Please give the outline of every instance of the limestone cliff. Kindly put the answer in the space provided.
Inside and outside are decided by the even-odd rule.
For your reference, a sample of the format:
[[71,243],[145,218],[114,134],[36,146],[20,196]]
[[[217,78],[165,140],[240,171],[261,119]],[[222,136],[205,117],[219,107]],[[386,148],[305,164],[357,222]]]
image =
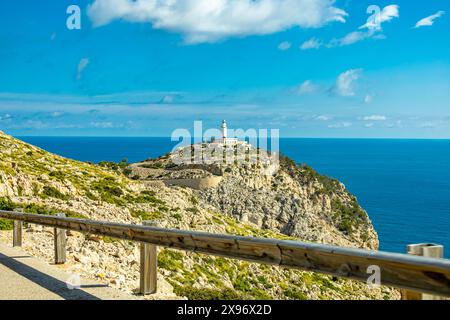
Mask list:
[[[195,178],[221,175],[220,183],[209,188],[197,190],[188,187],[166,186],[163,179],[175,174],[175,166],[170,163],[170,157],[164,157],[144,163],[154,175],[146,175],[145,170],[137,174],[135,167],[143,164],[132,165],[128,168],[123,164],[104,163],[97,165],[70,160],[47,152],[0,132],[0,209],[23,208],[25,212],[40,214],[52,214],[63,211],[68,216],[139,224],[142,220],[159,220],[162,227],[273,238],[293,238],[371,248],[376,247],[376,235],[366,215],[342,185],[336,182],[328,182],[308,168],[301,168],[286,162],[277,175],[261,178],[254,172],[234,166],[219,168],[179,168],[175,178]],[[158,258],[160,289],[155,299],[187,297],[191,299],[237,298],[296,299],[381,299],[398,298],[396,292],[388,288],[367,289],[364,284],[322,275],[167,249],[160,249]],[[68,262],[64,269],[91,278],[100,279],[131,294],[138,286],[139,266],[139,253],[137,244],[103,237],[70,232],[68,239]],[[24,234],[24,248],[33,255],[51,261],[53,253],[51,229],[29,225]],[[11,242],[11,223],[0,219],[0,240]]]
[[[277,232],[307,241],[373,249],[379,248],[377,235],[366,212],[359,205],[355,197],[348,192],[343,184],[338,181],[319,174],[306,165],[297,165],[287,157],[282,156],[276,169],[262,175],[261,167],[244,163],[176,165],[168,155],[157,159],[152,159],[130,166],[130,175],[144,181],[170,181],[170,185],[176,185],[177,180],[181,186],[192,186],[204,207],[209,206],[242,222],[249,222],[262,229]],[[197,187],[196,181],[204,181],[203,187]]]

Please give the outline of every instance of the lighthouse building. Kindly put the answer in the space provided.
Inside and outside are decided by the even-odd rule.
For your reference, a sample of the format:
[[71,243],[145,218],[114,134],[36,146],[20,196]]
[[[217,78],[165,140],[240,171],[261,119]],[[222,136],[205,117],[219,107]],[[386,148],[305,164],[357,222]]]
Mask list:
[[228,130],[226,120],[223,120],[222,122],[221,129],[222,137],[214,140],[215,143],[219,143],[225,145],[235,145],[239,143],[239,140],[236,138],[229,138],[228,135]]

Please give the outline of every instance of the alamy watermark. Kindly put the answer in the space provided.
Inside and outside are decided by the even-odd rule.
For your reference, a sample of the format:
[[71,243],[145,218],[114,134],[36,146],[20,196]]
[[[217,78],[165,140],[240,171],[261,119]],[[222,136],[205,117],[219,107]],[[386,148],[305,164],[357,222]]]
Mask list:
[[367,14],[371,14],[367,20],[367,21],[366,25],[369,30],[373,31],[377,31],[381,30],[382,16],[382,9],[377,5],[370,5],[367,9]]
[[76,274],[72,274],[66,281],[66,285],[69,290],[77,290],[81,289],[81,279],[80,275]]
[[366,273],[370,275],[367,280],[366,282],[368,286],[370,289],[377,288],[381,285],[381,268],[377,265],[371,265],[367,267]]
[[81,10],[79,6],[77,5],[71,5],[67,8],[66,13],[69,15],[66,21],[66,25],[69,30],[80,30],[82,26],[81,25]]
[[177,165],[230,165],[235,164],[251,166],[255,168],[261,169],[262,173],[272,174],[278,170],[279,164],[279,129],[229,129],[224,119],[220,128],[214,128],[204,129],[202,121],[194,121],[193,133],[187,129],[177,129],[173,131],[171,137],[172,141],[180,142],[172,149],[172,162]]

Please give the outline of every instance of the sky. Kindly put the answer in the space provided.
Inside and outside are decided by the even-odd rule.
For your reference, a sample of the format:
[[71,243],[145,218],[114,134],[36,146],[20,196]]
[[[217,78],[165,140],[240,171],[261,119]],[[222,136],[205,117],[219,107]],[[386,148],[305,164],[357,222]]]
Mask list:
[[[0,4],[0,129],[12,135],[75,136],[169,136],[178,128],[192,128],[195,120],[203,121],[204,129],[218,127],[222,119],[226,119],[232,129],[279,129],[281,137],[382,138],[450,138],[450,2],[446,0],[413,1],[409,0],[336,0],[40,0],[2,0]],[[76,19],[71,5],[80,7],[80,20]]]

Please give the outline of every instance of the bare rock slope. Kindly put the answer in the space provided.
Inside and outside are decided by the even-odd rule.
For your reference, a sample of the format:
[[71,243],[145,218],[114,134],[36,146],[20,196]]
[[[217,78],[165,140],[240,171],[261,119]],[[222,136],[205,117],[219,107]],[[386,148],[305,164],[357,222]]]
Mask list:
[[288,158],[282,156],[276,170],[263,171],[263,166],[244,163],[186,164],[177,165],[172,160],[172,155],[167,155],[162,157],[131,165],[129,174],[136,179],[146,182],[169,181],[175,185],[177,178],[183,186],[188,178],[191,181],[220,177],[220,182],[194,191],[204,207],[210,207],[242,222],[249,222],[261,229],[273,231],[307,241],[373,249],[378,249],[378,237],[367,214],[359,205],[356,198],[346,190],[345,186],[338,181],[319,174],[307,165],[298,165]]

